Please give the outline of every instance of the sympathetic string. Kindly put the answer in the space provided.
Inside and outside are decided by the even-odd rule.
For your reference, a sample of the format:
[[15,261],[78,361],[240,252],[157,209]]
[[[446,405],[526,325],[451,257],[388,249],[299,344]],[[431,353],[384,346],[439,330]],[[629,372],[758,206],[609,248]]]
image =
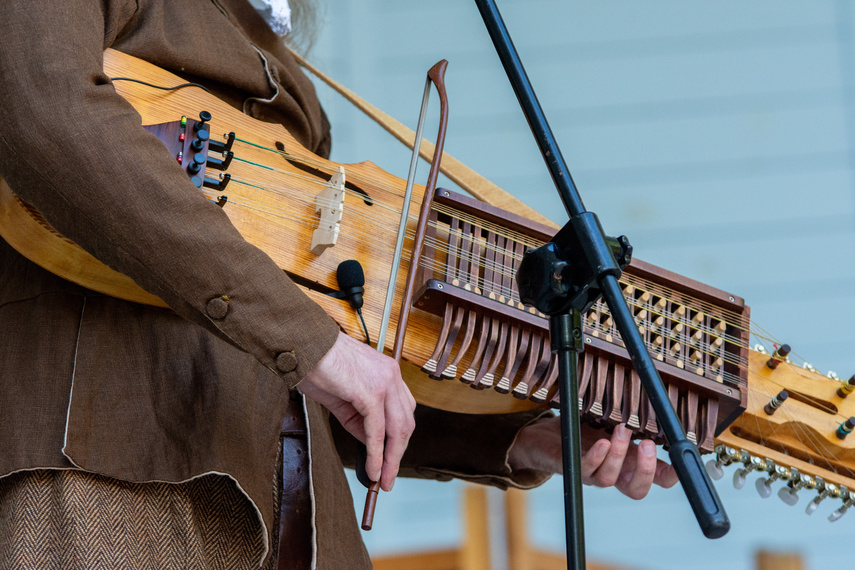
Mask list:
[[[504,299],[505,304],[523,309],[514,282],[514,276],[525,249],[540,247],[541,241],[437,202],[434,206],[437,219],[457,219],[454,228],[441,221],[431,220],[432,236],[426,239],[425,246],[435,251],[433,256],[422,256],[420,264],[432,275],[445,276],[456,285],[487,297]],[[779,344],[762,328],[733,312],[629,274],[622,277],[627,302],[633,314],[640,315],[652,338],[674,336],[673,327],[680,325],[686,348],[696,359],[698,372],[704,375],[718,375],[724,383],[744,386],[744,382],[738,375],[725,371],[725,363],[744,369],[750,365],[740,351],[720,351],[720,343],[741,344],[739,333],[746,331],[769,348]],[[327,181],[312,175],[235,158],[248,167],[265,169],[283,178],[276,186],[248,176],[233,176],[233,182],[275,194],[311,208],[328,205],[314,194],[285,183],[288,179],[323,188]],[[391,236],[397,230],[391,224],[374,218],[369,208],[347,209],[346,220],[367,222],[370,231],[359,230],[362,224],[342,222],[341,236],[385,254],[391,254],[390,239],[377,236]],[[838,472],[843,464],[836,459],[835,450],[793,415],[792,408],[785,405],[777,413],[789,419],[789,427],[808,452],[807,457],[826,469]],[[236,196],[230,197],[229,206],[248,208],[269,215],[285,217],[309,228],[317,224],[317,217],[310,214],[295,214],[307,208],[279,208],[261,200]],[[602,304],[586,323],[591,331],[606,337],[619,337],[607,306]],[[377,185],[382,192],[380,196],[372,196],[372,204],[382,210],[399,212],[401,208],[389,203],[389,199],[400,198],[400,191],[388,185]],[[774,394],[749,383],[748,396],[750,407],[759,410]],[[266,149],[291,162],[305,162],[320,170],[327,169],[323,164],[302,159],[275,149]],[[761,425],[759,416],[753,419],[757,433],[766,433],[771,440],[777,432],[776,424]],[[711,318],[692,319],[689,310],[677,315],[672,307],[692,307],[693,315],[706,314]],[[361,200],[363,196],[346,188],[348,198]],[[844,474],[855,479],[855,472],[843,465]],[[667,299],[670,304],[653,302],[652,298]],[[833,415],[839,423],[847,419],[838,413]],[[406,239],[413,240],[413,230],[407,230]],[[410,253],[404,253],[404,260],[409,261]],[[523,244],[515,249],[508,244]],[[773,382],[777,389],[786,388]],[[416,215],[409,215],[414,223]]]

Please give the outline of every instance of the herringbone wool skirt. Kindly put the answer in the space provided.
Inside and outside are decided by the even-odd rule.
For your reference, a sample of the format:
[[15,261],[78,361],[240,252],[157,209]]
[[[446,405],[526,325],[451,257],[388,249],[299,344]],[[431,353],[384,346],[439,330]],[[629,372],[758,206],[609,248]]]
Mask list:
[[31,570],[200,569],[257,569],[263,550],[260,526],[249,501],[237,488],[232,480],[221,476],[207,476],[181,484],[154,483],[132,484],[75,470],[59,471],[41,470],[14,474],[0,480],[0,569]]

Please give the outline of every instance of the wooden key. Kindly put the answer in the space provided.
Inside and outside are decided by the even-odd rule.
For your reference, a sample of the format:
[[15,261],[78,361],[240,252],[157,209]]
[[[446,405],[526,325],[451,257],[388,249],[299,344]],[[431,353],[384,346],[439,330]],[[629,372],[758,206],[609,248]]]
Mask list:
[[460,377],[460,381],[470,385],[474,381],[477,370],[480,366],[489,342],[492,336],[491,332],[494,327],[498,327],[498,321],[488,316],[483,316],[481,323],[480,332],[478,344],[466,372]]
[[626,368],[619,363],[615,363],[613,373],[610,377],[607,392],[607,399],[608,405],[605,413],[609,421],[615,424],[624,423],[628,420],[628,416],[624,417],[624,411],[622,406],[623,394],[625,387],[625,376]]
[[452,371],[447,370],[447,365],[455,342],[461,327],[466,310],[462,307],[455,307],[453,321],[444,347],[437,361],[436,369],[437,371],[436,376],[431,376],[437,379],[448,378],[453,378],[456,373],[456,369]]
[[426,363],[421,367],[422,371],[426,373],[432,378],[439,379],[439,374],[437,371],[437,361],[445,347],[452,323],[452,317],[454,308],[451,303],[446,303],[440,332],[435,349]]
[[515,377],[522,360],[525,356],[531,334],[529,332],[519,329],[519,327],[513,326],[510,333],[508,343],[505,352],[505,359],[502,374],[499,380],[494,387],[496,391],[506,394],[510,392],[511,388],[511,382]]
[[532,347],[529,351],[529,364],[521,379],[514,388],[512,393],[515,398],[524,399],[528,397],[530,388],[537,386],[548,369],[551,358],[551,349],[549,343],[543,336],[544,335],[533,335],[532,342]]
[[454,378],[457,373],[457,367],[468,350],[474,336],[474,332],[477,327],[477,312],[474,310],[468,310],[466,324],[464,328],[465,332],[455,357],[442,372],[442,378]]

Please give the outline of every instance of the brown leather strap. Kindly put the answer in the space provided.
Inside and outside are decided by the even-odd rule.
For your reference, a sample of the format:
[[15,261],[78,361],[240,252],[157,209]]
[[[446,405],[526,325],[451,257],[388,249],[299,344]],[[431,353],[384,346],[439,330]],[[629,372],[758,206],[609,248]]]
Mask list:
[[311,568],[312,560],[312,506],[309,485],[309,463],[307,430],[302,398],[298,395],[292,402],[291,409],[282,424],[282,460],[280,496],[280,516],[278,554],[277,566],[278,570],[307,570]]

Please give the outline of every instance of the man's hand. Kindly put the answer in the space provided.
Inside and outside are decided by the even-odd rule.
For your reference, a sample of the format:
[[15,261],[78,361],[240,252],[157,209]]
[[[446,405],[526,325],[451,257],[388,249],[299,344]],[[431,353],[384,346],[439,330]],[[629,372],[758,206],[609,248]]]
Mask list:
[[401,460],[415,426],[413,414],[416,403],[402,379],[399,367],[393,359],[381,354],[366,344],[341,333],[330,350],[297,386],[302,393],[330,410],[346,430],[367,446],[366,473],[374,481],[380,481],[382,490],[391,491]]
[[[637,444],[631,443],[631,431],[622,425],[617,426],[609,439],[602,432],[583,424],[581,434],[581,442],[584,452],[581,458],[582,483],[602,487],[614,486],[626,495],[634,499],[641,499],[645,497],[654,483],[668,489],[679,480],[673,467],[657,459],[655,443],[646,439]],[[529,424],[521,430],[509,452],[509,464],[514,469],[534,469],[555,473],[563,473],[560,425],[559,418],[553,417]]]

